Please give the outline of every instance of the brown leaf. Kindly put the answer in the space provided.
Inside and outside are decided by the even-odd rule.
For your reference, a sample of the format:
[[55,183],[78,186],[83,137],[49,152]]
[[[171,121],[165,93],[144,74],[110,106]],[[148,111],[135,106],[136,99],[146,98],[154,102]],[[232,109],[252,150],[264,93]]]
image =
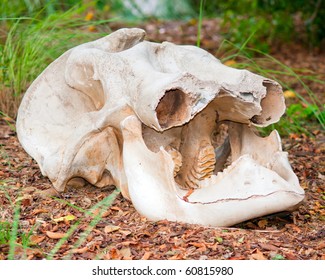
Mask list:
[[267,258],[265,256],[260,250],[256,249],[253,251],[255,253],[251,254],[251,259],[256,260],[267,260]]
[[46,234],[49,238],[54,239],[60,239],[64,237],[66,233],[56,232],[46,231]]
[[263,229],[265,228],[268,223],[268,221],[264,219],[263,219],[258,222],[258,226]]
[[85,253],[90,249],[86,246],[82,248],[80,248],[72,249],[72,253],[81,254]]
[[46,213],[49,211],[46,209],[34,209],[31,214],[34,215],[36,215],[42,213]]
[[115,248],[112,248],[109,252],[106,257],[108,258],[106,259],[119,260],[121,259],[120,253],[119,255],[119,250]]
[[271,244],[261,243],[259,243],[259,245],[262,249],[270,251],[277,251],[279,248]]
[[119,250],[119,252],[121,257],[125,260],[130,260],[133,258],[131,257],[132,255],[130,248],[131,247],[125,247]]
[[320,250],[325,248],[325,241],[321,241],[317,246],[316,249],[319,250]]
[[118,226],[110,225],[106,225],[108,226],[105,226],[104,231],[106,233],[110,233],[118,230],[121,228]]
[[122,211],[122,209],[121,208],[116,206],[114,206],[110,207],[111,210],[118,211]]
[[146,251],[148,252],[145,252],[141,259],[142,260],[149,260],[149,259],[152,254],[153,253]]
[[32,235],[31,237],[30,235],[30,240],[31,244],[35,245],[40,243],[41,242],[45,239],[45,236],[43,235]]
[[118,232],[122,233],[125,237],[131,234],[133,232],[126,230],[121,230]]
[[285,252],[284,254],[286,259],[289,260],[297,260],[298,259],[294,254],[289,252]]
[[196,247],[198,247],[196,248],[206,247],[204,243],[192,242],[191,242],[188,244]]

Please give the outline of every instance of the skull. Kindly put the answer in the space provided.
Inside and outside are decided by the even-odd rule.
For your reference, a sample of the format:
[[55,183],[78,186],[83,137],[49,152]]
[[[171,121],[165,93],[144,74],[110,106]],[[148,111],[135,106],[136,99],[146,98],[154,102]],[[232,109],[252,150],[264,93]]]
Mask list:
[[163,219],[214,226],[228,226],[263,215],[293,209],[304,199],[304,192],[290,166],[286,153],[282,151],[279,135],[274,130],[268,137],[260,138],[253,127],[264,126],[277,122],[285,110],[284,100],[280,84],[245,70],[238,70],[226,66],[206,51],[193,46],[179,46],[166,42],[161,44],[144,41],[145,31],[134,28],[119,30],[101,39],[81,45],[69,50],[47,67],[26,92],[19,109],[17,120],[17,133],[22,146],[38,163],[43,175],[48,177],[57,191],[62,192],[68,186],[88,182],[99,187],[114,185],[120,188],[124,197],[130,199],[138,212],[152,221]]

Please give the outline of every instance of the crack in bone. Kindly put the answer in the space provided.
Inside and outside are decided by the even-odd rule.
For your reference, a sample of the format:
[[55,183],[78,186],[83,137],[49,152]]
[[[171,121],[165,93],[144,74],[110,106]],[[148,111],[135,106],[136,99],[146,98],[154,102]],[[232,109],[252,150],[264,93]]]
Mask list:
[[283,193],[292,194],[298,196],[302,196],[303,198],[304,194],[303,193],[301,194],[294,191],[286,191],[280,190],[282,191],[276,191],[269,193],[265,195],[253,195],[243,198],[225,198],[212,201],[208,202],[193,201],[189,201],[188,197],[187,195],[187,199],[183,199],[183,198],[179,196],[177,197],[183,200],[187,203],[194,204],[200,204],[204,205],[213,204],[220,202],[242,201],[243,201],[251,199],[256,199],[262,197],[267,197],[277,193]]

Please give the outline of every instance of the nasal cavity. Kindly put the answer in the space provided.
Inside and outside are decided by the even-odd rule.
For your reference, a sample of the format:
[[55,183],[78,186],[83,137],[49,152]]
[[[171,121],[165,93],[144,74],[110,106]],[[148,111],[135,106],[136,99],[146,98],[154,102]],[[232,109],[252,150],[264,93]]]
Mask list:
[[156,109],[156,113],[160,127],[166,129],[175,126],[181,125],[189,121],[191,113],[191,107],[192,101],[189,95],[185,93],[179,89],[173,89],[172,90],[168,90],[165,94],[160,100]]

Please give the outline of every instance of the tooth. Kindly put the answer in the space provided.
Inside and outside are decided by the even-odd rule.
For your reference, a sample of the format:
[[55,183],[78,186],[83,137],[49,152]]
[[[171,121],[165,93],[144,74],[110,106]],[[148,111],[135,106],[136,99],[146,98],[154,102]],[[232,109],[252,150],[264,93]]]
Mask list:
[[174,169],[173,176],[176,177],[176,176],[180,170],[182,165],[182,156],[180,152],[175,148],[174,148],[171,146],[167,146],[165,149],[169,154],[171,156],[174,163]]
[[213,175],[215,167],[215,153],[214,148],[211,142],[211,136],[216,124],[217,113],[208,107],[200,113],[188,124],[182,129],[182,143],[180,148],[180,152],[182,155],[183,163],[175,179],[176,181],[181,187],[186,189],[191,188],[198,188],[199,182]]

